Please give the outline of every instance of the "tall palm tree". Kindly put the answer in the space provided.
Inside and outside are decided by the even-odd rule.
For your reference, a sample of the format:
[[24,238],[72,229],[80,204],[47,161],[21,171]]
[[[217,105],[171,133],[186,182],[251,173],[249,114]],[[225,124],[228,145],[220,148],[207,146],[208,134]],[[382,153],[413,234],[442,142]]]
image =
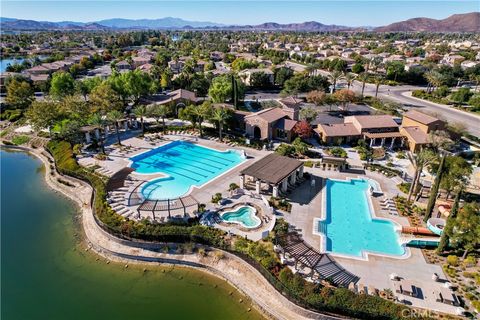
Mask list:
[[441,156],[440,162],[435,179],[430,191],[430,196],[427,205],[425,213],[424,222],[427,222],[431,215],[433,211],[437,198],[441,180],[445,170],[445,163],[446,155],[442,155],[444,156]]
[[428,72],[424,75],[429,85],[428,89],[427,87],[427,92],[435,91],[435,89],[439,87],[443,84],[444,78],[444,77],[440,72],[433,70]]
[[193,111],[194,115],[196,116],[199,127],[200,133],[200,137],[203,137],[203,133],[202,126],[203,121],[208,118],[212,115],[212,107],[210,102],[209,101],[205,101],[202,105],[199,106],[194,108]]
[[356,75],[352,73],[349,72],[345,74],[344,77],[347,83],[347,89],[350,89],[351,85],[352,85],[354,80],[356,79]]
[[358,78],[362,83],[361,97],[363,98],[364,94],[365,84],[366,86],[366,81],[368,80],[369,76],[370,75],[366,72],[363,72],[359,74]]
[[[106,122],[104,118],[101,114],[97,113],[94,113],[90,118],[88,122],[92,125],[97,127],[103,131],[105,131],[105,126]],[[99,134],[98,142],[102,151],[103,154],[105,154],[104,137],[102,133]]]
[[218,125],[220,142],[221,140],[222,142],[222,135],[223,127],[226,123],[229,118],[230,118],[230,114],[228,112],[225,108],[218,108],[213,111],[213,113],[211,119],[213,121]]
[[147,107],[144,105],[139,105],[133,110],[135,115],[135,116],[139,117],[141,122],[141,126],[142,134],[144,133],[144,118],[147,114]]
[[375,98],[377,98],[379,89],[381,84],[382,84],[384,79],[383,78],[381,75],[378,75],[374,77],[375,91]]
[[409,153],[409,157],[411,162],[415,169],[415,173],[409,191],[407,202],[410,202],[413,195],[418,187],[418,185],[423,169],[430,164],[437,160],[437,155],[430,149],[423,149],[415,155]]
[[117,140],[119,145],[122,145],[121,142],[119,130],[119,121],[120,121],[125,118],[124,117],[123,113],[117,110],[112,110],[114,111],[110,111],[107,115],[107,119],[114,124],[116,132]]
[[342,79],[343,79],[343,74],[341,71],[335,70],[328,75],[328,77],[329,79],[332,84],[332,88],[331,93],[332,93],[335,91],[337,82]]

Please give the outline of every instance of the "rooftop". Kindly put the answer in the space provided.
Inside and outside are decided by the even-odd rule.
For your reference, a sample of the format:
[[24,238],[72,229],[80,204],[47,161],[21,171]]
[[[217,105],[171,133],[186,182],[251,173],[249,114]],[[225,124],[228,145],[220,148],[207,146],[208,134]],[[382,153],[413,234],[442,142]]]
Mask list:
[[345,122],[350,123],[356,120],[360,125],[363,129],[378,128],[383,128],[398,127],[398,124],[394,120],[392,116],[388,115],[362,115],[360,116],[353,116],[345,117]]
[[271,153],[241,171],[240,174],[250,176],[275,185],[279,183],[291,174],[291,173],[304,164],[300,161],[273,153]]
[[403,114],[403,117],[406,117],[423,124],[427,125],[437,121],[439,121],[440,120],[432,116],[419,112],[415,110],[411,110]]
[[322,132],[327,136],[333,137],[338,136],[336,137],[345,136],[351,136],[360,135],[360,133],[355,126],[351,123],[342,123],[338,124],[319,124],[317,129],[314,130],[318,132]]
[[286,116],[286,115],[282,110],[281,108],[276,108],[275,107],[271,108],[265,109],[247,116],[245,117],[248,118],[259,117],[264,120],[268,122],[273,122],[278,120]]

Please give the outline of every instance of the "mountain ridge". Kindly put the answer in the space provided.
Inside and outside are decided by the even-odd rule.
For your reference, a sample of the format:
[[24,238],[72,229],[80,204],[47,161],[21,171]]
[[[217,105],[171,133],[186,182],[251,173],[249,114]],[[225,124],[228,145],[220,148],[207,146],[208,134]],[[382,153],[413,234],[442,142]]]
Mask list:
[[101,30],[144,29],[173,30],[184,29],[193,30],[198,29],[221,30],[240,30],[287,31],[333,32],[338,31],[360,31],[371,30],[378,32],[480,32],[480,12],[473,12],[464,14],[455,14],[443,19],[435,19],[423,17],[414,18],[375,28],[365,27],[352,27],[332,24],[332,25],[323,24],[316,21],[309,21],[298,23],[288,23],[284,24],[273,22],[267,22],[255,25],[226,25],[218,23],[203,21],[190,21],[179,18],[169,17],[154,19],[133,19],[115,18],[89,22],[62,21],[58,22],[29,20],[0,17],[0,27],[5,30]]

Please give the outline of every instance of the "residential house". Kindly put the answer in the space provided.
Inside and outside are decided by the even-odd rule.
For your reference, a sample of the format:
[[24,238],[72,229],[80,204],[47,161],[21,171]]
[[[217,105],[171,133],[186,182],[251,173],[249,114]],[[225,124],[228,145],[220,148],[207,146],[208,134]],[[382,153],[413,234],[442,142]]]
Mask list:
[[118,62],[117,62],[115,66],[118,71],[121,72],[126,72],[131,70],[131,66],[127,61],[123,60]]
[[283,103],[281,108],[268,108],[252,114],[250,114],[244,117],[246,134],[251,138],[262,140],[278,140],[290,142],[295,138],[294,128],[298,121],[298,105],[291,103],[290,98],[287,101]]
[[257,69],[246,69],[239,72],[239,76],[244,84],[250,86],[251,84],[252,75],[256,73],[263,73],[268,76],[268,80],[273,86],[274,82],[274,74],[270,69],[266,69],[266,68],[261,69],[255,68]]

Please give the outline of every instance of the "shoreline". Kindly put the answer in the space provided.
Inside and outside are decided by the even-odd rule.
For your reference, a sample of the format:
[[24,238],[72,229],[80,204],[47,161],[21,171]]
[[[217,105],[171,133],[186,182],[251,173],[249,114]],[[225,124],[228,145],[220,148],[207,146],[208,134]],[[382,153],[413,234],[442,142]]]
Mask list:
[[[167,266],[178,266],[198,270],[221,279],[225,281],[251,300],[252,306],[259,312],[267,318],[276,319],[341,319],[343,318],[314,312],[298,306],[283,295],[266,280],[264,276],[247,262],[230,253],[213,248],[205,247],[210,254],[203,256],[196,254],[176,254],[159,252],[166,245],[158,243],[136,242],[116,238],[104,230],[96,223],[89,200],[93,191],[87,183],[72,177],[59,174],[50,167],[55,165],[50,163],[43,148],[35,149],[24,147],[3,145],[4,148],[26,152],[38,158],[45,168],[45,180],[48,186],[53,190],[60,193],[74,202],[79,209],[82,216],[81,220],[83,237],[87,246],[87,250],[92,250],[97,254],[109,260],[121,263],[148,264],[161,264]],[[59,178],[68,181],[73,187],[65,185],[57,180]]]

